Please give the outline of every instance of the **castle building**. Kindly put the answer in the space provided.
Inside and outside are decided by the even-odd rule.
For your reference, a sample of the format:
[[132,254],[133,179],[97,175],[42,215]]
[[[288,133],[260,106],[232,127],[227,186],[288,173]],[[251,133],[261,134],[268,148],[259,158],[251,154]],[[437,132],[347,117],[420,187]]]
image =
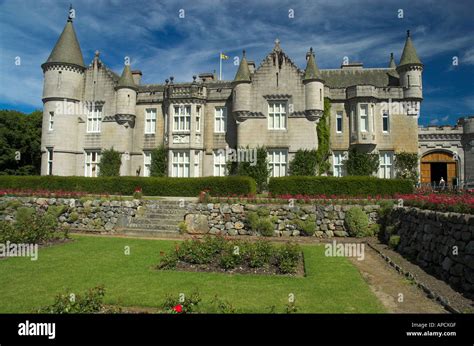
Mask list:
[[299,149],[317,149],[318,145],[316,126],[324,111],[324,98],[331,100],[330,121],[331,175],[344,176],[343,161],[351,147],[378,154],[380,158],[379,178],[394,178],[394,156],[399,152],[418,153],[418,118],[422,96],[422,64],[418,57],[408,31],[399,65],[395,65],[393,53],[386,68],[365,68],[362,63],[344,62],[339,69],[319,69],[313,49],[307,52],[305,69],[300,69],[283,50],[278,40],[258,67],[243,54],[234,80],[217,80],[212,73],[204,73],[187,83],[175,83],[173,76],[161,84],[141,84],[142,73],[126,64],[120,76],[109,69],[101,59],[97,51],[90,64],[86,66],[73,25],[70,17],[63,31],[46,62],[41,65],[44,73],[42,143],[42,175],[77,176],[97,176],[101,153],[105,149],[113,148],[122,154],[121,175],[150,175],[151,150],[163,144],[169,154],[168,176],[191,177],[225,175],[226,157],[221,149],[266,146],[273,177],[288,175],[289,163]]
[[453,184],[453,179],[457,179],[457,184],[461,185],[465,183],[474,183],[474,116],[460,118],[455,126],[443,125],[445,126],[431,126],[419,128],[419,146],[421,182],[423,184],[438,185],[442,177],[449,185]]

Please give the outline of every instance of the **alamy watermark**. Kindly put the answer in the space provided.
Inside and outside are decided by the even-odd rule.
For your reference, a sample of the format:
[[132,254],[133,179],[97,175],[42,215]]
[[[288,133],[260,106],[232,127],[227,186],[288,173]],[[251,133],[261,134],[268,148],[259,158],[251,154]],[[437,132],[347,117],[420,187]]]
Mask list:
[[356,257],[360,261],[365,260],[365,244],[361,243],[337,243],[335,239],[333,242],[325,245],[325,257]]
[[38,244],[10,243],[12,242],[8,241],[4,244],[0,242],[0,257],[31,257],[32,262],[38,260]]
[[245,162],[249,162],[251,166],[255,166],[257,162],[257,149],[255,148],[252,149],[248,148],[240,148],[234,149],[227,147],[224,149],[219,149],[216,151],[218,156],[223,155],[226,162],[239,162],[237,163]]

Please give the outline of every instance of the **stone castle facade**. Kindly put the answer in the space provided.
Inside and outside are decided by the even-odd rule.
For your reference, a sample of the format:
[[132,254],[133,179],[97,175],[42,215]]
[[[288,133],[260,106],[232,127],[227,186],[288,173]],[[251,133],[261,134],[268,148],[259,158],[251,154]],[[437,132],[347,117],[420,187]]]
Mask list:
[[362,63],[345,63],[338,69],[319,69],[312,48],[307,52],[305,69],[300,69],[283,50],[278,40],[258,67],[243,54],[234,80],[216,80],[213,73],[204,73],[187,83],[175,83],[172,76],[162,84],[141,84],[142,73],[126,65],[120,77],[109,69],[97,53],[87,67],[70,17],[48,60],[42,66],[44,73],[42,146],[42,175],[79,176],[97,176],[101,150],[112,148],[122,153],[121,175],[148,176],[151,160],[150,151],[163,144],[169,153],[168,175],[175,177],[199,177],[225,174],[225,157],[221,149],[266,146],[273,177],[287,175],[289,163],[298,149],[318,149],[316,126],[323,113],[325,97],[330,100],[330,138],[332,174],[336,176],[345,175],[342,163],[350,147],[380,154],[379,177],[388,178],[394,177],[394,156],[399,152],[418,153],[418,117],[423,96],[422,77],[423,66],[417,55],[408,31],[399,65],[395,64],[393,53],[387,68],[364,68]]

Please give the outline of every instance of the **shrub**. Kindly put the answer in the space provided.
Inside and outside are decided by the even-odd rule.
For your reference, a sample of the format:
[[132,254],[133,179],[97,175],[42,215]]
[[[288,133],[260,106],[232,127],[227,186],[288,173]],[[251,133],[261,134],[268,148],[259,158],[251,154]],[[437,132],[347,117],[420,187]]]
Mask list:
[[[265,216],[267,215],[265,209],[262,208],[256,212],[247,212],[247,219],[249,223],[250,228],[254,231],[259,233],[264,236],[274,236],[274,224],[269,216]],[[268,213],[269,215],[269,210]]]
[[368,217],[366,213],[359,207],[353,207],[347,211],[345,215],[345,221],[348,231],[351,236],[362,237],[368,235]]
[[301,252],[299,245],[292,243],[286,243],[278,249],[277,260],[278,266],[281,273],[285,274],[290,273],[294,273],[296,270]]
[[168,294],[165,299],[161,307],[169,312],[173,312],[176,306],[181,306],[182,313],[188,313],[195,312],[199,304],[202,300],[198,291],[193,291],[190,296],[186,295],[180,296],[172,295]]
[[364,152],[359,150],[355,146],[349,150],[349,155],[347,159],[343,163],[345,167],[347,174],[351,176],[370,176],[378,171],[379,165],[379,155],[374,153],[374,154]]
[[185,221],[181,221],[180,223],[179,221],[178,228],[180,233],[183,234],[187,233],[187,225]]
[[141,187],[144,195],[151,196],[198,196],[201,191],[208,190],[211,195],[216,196],[226,196],[234,194],[241,195],[256,194],[256,183],[252,178],[240,176],[224,177],[171,178],[167,177],[160,178],[154,177],[100,177],[94,178],[86,177],[38,176],[0,176],[0,189],[32,190],[32,194],[37,190],[86,192],[92,194],[102,194],[133,195],[134,191],[137,186]]
[[76,212],[72,212],[69,216],[69,217],[68,221],[73,222],[77,221],[79,218],[79,214]]
[[417,153],[400,152],[395,155],[395,159],[394,161],[396,174],[397,178],[406,179],[410,179],[414,185],[418,182],[418,164],[419,158]]
[[244,255],[248,261],[250,267],[255,268],[263,267],[267,263],[269,263],[273,253],[273,248],[271,244],[267,241],[260,240],[254,243],[249,243],[245,249]]
[[176,268],[177,263],[178,261],[178,257],[176,252],[170,252],[166,254],[165,254],[161,257],[160,262],[157,267],[159,269],[168,270]]
[[403,191],[403,193],[412,193],[413,187],[410,181],[399,179],[381,179],[373,177],[313,177],[292,176],[288,177],[270,178],[269,191],[273,196],[286,195],[302,195],[311,196],[320,195],[335,196],[339,195],[352,196],[385,195],[392,196]]
[[314,217],[311,217],[306,220],[302,220],[298,219],[294,221],[294,223],[298,230],[303,231],[304,235],[311,236],[315,233],[316,227],[316,223],[314,219]]
[[241,162],[237,163],[236,173],[240,176],[246,176],[250,177],[254,179],[257,185],[257,191],[260,192],[264,191],[267,187],[267,182],[271,174],[268,163],[267,155],[267,151],[265,147],[257,147],[257,159],[255,165],[253,165],[249,162]]
[[107,150],[107,149],[102,151],[100,161],[98,165],[99,169],[98,176],[107,177],[111,177],[120,176],[121,158],[121,154],[112,147],[111,149]]
[[103,313],[120,312],[104,307],[103,301],[105,294],[105,290],[103,286],[97,286],[97,287],[90,289],[85,293],[81,295],[80,294],[76,295],[70,292],[57,295],[53,304],[39,309],[38,313],[64,314],[71,313]]
[[151,157],[150,176],[155,177],[163,177],[167,176],[167,168],[168,164],[167,162],[168,158],[168,154],[166,149],[165,149],[163,145],[151,151]]
[[229,302],[225,300],[220,299],[217,295],[215,295],[213,300],[212,301],[213,304],[216,305],[216,309],[218,313],[227,314],[231,314],[236,313],[236,308]]
[[305,150],[299,149],[295,154],[293,159],[289,165],[289,174],[293,176],[314,176],[316,173],[317,163],[316,154],[316,150]]
[[400,242],[400,236],[396,235],[391,235],[389,239],[389,247],[395,250],[398,246]]

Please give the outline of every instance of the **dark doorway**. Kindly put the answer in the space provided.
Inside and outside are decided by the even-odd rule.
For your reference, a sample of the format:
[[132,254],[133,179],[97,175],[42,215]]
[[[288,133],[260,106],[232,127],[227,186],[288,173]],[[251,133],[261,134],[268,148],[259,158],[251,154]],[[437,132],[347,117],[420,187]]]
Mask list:
[[436,186],[438,186],[442,177],[445,180],[446,184],[448,183],[447,178],[447,163],[431,163],[431,184],[435,183]]

